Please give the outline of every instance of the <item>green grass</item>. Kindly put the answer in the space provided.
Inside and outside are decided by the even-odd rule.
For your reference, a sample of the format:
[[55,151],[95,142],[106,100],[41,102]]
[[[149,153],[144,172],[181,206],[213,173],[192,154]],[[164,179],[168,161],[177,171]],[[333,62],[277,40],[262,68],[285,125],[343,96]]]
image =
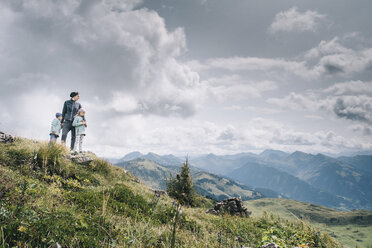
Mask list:
[[[69,160],[65,148],[58,145],[49,147],[47,143],[18,138],[13,144],[0,144],[0,247],[50,247],[57,242],[64,247],[169,247],[173,221],[176,211],[172,204],[174,200],[166,196],[157,197],[150,189],[122,169],[95,157],[93,162],[88,166],[78,165]],[[242,246],[258,247],[272,240],[283,247],[292,247],[305,244],[311,247],[341,247],[332,237],[298,221],[289,221],[268,215],[249,218],[242,218],[231,216],[216,216],[205,213],[206,206],[210,207],[211,201],[198,195],[199,205],[205,207],[193,208],[183,207],[178,223],[176,247],[237,247]]]
[[246,201],[245,206],[252,211],[255,217],[261,217],[264,211],[271,213],[282,218],[289,219],[295,221],[302,221],[328,233],[346,247],[372,247],[372,212],[368,211],[351,211],[345,212],[307,203],[286,199],[260,199],[258,200]]

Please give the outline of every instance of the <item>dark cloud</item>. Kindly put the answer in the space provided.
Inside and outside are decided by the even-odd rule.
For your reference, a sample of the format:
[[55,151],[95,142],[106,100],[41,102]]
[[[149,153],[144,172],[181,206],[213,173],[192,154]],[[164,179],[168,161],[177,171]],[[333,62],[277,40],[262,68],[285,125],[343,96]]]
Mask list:
[[335,65],[330,64],[327,64],[323,65],[326,72],[326,73],[330,74],[343,73],[344,71],[342,67]]
[[316,143],[307,139],[307,138],[300,135],[289,135],[285,137],[273,137],[271,141],[271,142],[279,144],[288,145],[295,145],[308,146],[315,145]]
[[365,136],[371,136],[372,134],[372,127],[370,125],[366,124],[363,125],[359,124],[358,125],[354,125],[350,128],[355,132],[357,132],[363,134]]
[[365,122],[367,123],[371,123],[371,121],[370,117],[372,109],[369,108],[372,106],[364,106],[363,104],[355,103],[349,103],[345,102],[345,100],[341,98],[338,98],[335,103],[333,107],[334,112],[339,118],[343,118],[355,121]]
[[217,139],[220,140],[226,141],[230,141],[230,142],[236,139],[234,134],[234,130],[230,128],[227,129],[221,132]]
[[364,127],[363,132],[364,135],[368,136],[372,135],[372,129],[369,127]]

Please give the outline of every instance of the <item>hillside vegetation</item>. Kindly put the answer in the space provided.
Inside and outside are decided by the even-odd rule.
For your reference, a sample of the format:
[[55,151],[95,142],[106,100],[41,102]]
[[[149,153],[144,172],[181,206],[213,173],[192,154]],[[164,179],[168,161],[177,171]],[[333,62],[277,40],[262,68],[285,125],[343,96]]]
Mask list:
[[263,215],[263,210],[285,219],[302,221],[329,233],[346,247],[372,247],[372,211],[357,210],[345,212],[321,206],[288,199],[260,199],[258,200],[246,201],[245,206],[252,211],[254,216],[259,217]]
[[[158,196],[132,176],[121,168],[116,167],[96,157],[89,165],[80,165],[71,161],[65,148],[60,145],[49,147],[46,143],[23,139],[17,139],[13,144],[0,144],[0,243],[2,247],[50,247],[57,243],[64,247],[169,247],[174,214],[173,200],[166,196]],[[245,218],[230,216],[217,216],[205,213],[206,207],[212,203],[204,198],[199,198],[198,208],[182,208],[177,231],[176,247],[238,247],[242,246],[259,247],[263,244],[273,241],[283,247],[293,247],[303,245],[311,247],[341,247],[332,237],[298,221],[288,221],[265,214],[259,217]]]

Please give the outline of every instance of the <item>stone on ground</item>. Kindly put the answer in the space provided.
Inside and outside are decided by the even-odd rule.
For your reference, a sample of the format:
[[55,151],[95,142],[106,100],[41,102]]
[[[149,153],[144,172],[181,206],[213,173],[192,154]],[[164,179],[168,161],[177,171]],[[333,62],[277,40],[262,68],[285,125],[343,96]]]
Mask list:
[[10,143],[14,142],[14,137],[12,135],[8,134],[5,133],[0,131],[0,142],[5,143]]
[[71,160],[77,164],[84,165],[88,165],[95,159],[87,153],[80,153],[76,155],[70,155],[69,159]]
[[242,199],[240,197],[236,198],[229,198],[219,202],[213,208],[206,211],[208,213],[219,215],[225,213],[229,213],[227,214],[234,215],[244,217],[249,217],[251,213],[251,212],[246,209],[243,205]]

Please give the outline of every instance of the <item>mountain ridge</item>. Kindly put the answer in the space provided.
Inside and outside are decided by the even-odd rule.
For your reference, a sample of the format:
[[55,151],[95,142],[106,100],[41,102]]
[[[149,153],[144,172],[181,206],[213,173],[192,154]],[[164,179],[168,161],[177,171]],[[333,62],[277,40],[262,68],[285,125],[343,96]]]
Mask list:
[[[196,190],[204,196],[211,198],[218,201],[228,198],[235,197],[242,197],[243,200],[256,199],[264,197],[262,193],[249,186],[241,184],[231,179],[201,170],[190,165],[190,170]],[[164,165],[160,164],[155,161],[150,160],[146,158],[138,158],[133,160],[122,162],[115,165],[119,166],[131,172],[135,176],[139,178],[144,183],[154,189],[162,190],[166,190],[166,179],[178,173],[180,166]],[[273,191],[266,190],[268,191],[271,197],[282,197],[282,196]]]
[[[359,208],[372,210],[372,174],[368,171],[372,166],[372,156],[364,155],[349,157],[342,157],[338,158],[330,157],[321,153],[311,154],[300,151],[289,153],[278,150],[266,149],[259,154],[247,153],[241,153],[222,155],[217,155],[212,153],[189,157],[189,161],[192,166],[218,175],[236,180],[252,188],[262,188],[275,191],[279,188],[283,189],[279,194],[289,197],[293,195],[297,188],[308,189],[307,191],[295,193],[295,199],[323,205],[340,209],[348,209]],[[161,164],[174,165],[178,165],[182,164],[182,159],[173,155],[158,155],[154,153],[141,154],[141,158],[147,158],[155,161]],[[230,173],[250,164],[258,169],[249,173],[256,173],[258,177],[262,178],[262,182],[249,181],[239,177],[232,177]],[[284,180],[282,183],[278,182],[276,186],[261,183],[263,182],[271,182],[274,180]],[[288,184],[283,178],[291,179],[292,184],[285,187],[281,186]],[[324,196],[317,199],[316,194]],[[324,202],[319,202],[319,199],[324,199]],[[265,173],[263,176],[257,173]],[[282,172],[288,173],[285,176]],[[249,174],[244,178],[249,178]],[[263,171],[261,167],[266,168]],[[308,198],[302,196],[308,195]]]

